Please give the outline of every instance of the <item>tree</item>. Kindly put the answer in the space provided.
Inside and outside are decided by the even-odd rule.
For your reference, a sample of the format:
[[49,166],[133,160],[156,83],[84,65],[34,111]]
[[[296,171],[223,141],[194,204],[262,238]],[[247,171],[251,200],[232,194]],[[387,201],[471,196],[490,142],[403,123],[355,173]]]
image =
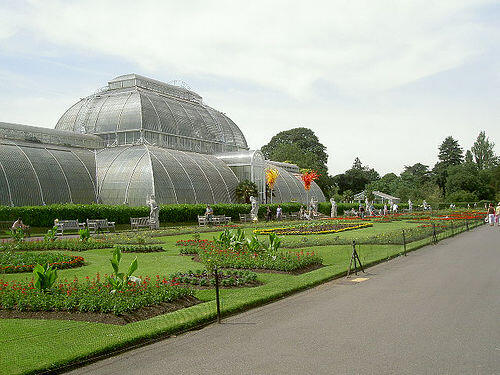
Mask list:
[[433,171],[434,179],[437,184],[442,190],[443,197],[446,195],[446,189],[448,173],[448,167],[461,164],[463,161],[463,149],[459,145],[457,140],[448,135],[439,147],[439,152],[438,154],[439,162],[434,166]]
[[307,128],[299,127],[278,133],[277,135],[273,136],[269,143],[263,146],[261,150],[266,158],[272,160],[282,162],[289,162],[295,164],[300,168],[314,170],[320,174],[320,178],[316,181],[327,197],[332,193],[333,183],[332,177],[328,175],[328,169],[327,165],[328,155],[326,152],[326,147],[320,143],[318,138],[312,130]]
[[467,150],[465,156],[465,163],[474,163],[472,152],[469,150]]
[[439,147],[439,152],[438,157],[441,163],[442,163],[447,167],[453,165],[457,165],[463,163],[463,149],[459,145],[458,141],[454,139],[450,136],[448,136]]
[[420,185],[430,181],[430,177],[431,173],[428,166],[420,163],[417,163],[411,166],[405,166],[405,170],[401,174],[401,179]]
[[481,131],[478,136],[471,149],[474,159],[479,170],[481,170],[492,167],[496,166],[498,163],[498,157],[496,157],[493,150],[495,145],[494,143],[489,141],[489,138],[487,138],[484,131]]
[[252,196],[256,197],[258,196],[258,192],[257,185],[254,183],[248,180],[242,180],[237,186],[235,191],[236,197],[239,202],[248,203],[250,203],[250,197]]
[[366,185],[373,181],[380,179],[380,174],[373,169],[367,166],[363,166],[359,158],[355,158],[352,168],[348,170],[345,173],[337,175],[333,178],[334,183],[338,186],[340,192],[342,193],[347,190],[350,190],[357,193],[363,191]]

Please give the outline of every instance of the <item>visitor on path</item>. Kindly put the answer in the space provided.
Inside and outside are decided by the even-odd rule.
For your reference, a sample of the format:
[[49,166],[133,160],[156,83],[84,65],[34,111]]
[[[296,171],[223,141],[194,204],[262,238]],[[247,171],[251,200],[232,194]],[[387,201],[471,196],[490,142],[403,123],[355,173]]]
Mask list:
[[272,213],[270,207],[268,206],[266,210],[266,221],[268,221],[272,220]]
[[495,209],[493,205],[493,203],[490,203],[488,210],[488,217],[490,226],[494,226],[495,222]]
[[278,220],[282,220],[282,209],[280,205],[278,205],[276,213],[276,219]]
[[213,210],[210,205],[207,205],[205,213],[206,220],[210,223],[213,221]]
[[388,208],[386,203],[384,203],[383,210],[383,215],[386,216],[387,216],[388,212]]
[[392,207],[393,214],[396,214],[398,211],[398,206],[395,202]]
[[304,219],[305,211],[304,207],[302,204],[299,211],[299,217],[300,219]]
[[498,226],[500,226],[500,202],[498,202],[498,204],[496,208],[496,221]]

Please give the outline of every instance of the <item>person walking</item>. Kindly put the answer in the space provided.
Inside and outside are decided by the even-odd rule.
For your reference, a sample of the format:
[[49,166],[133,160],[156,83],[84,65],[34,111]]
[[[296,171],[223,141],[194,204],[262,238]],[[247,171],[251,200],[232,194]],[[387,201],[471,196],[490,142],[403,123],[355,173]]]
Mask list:
[[495,209],[492,202],[489,206],[488,209],[488,217],[490,226],[494,226],[495,222]]
[[364,219],[365,213],[365,209],[362,204],[361,206],[360,204],[359,208],[359,212],[361,219]]
[[269,206],[267,206],[266,213],[266,221],[268,221],[272,220],[272,214],[271,210]]
[[280,205],[278,205],[276,212],[276,219],[278,220],[282,220],[282,209]]
[[500,226],[500,202],[498,202],[498,204],[496,208],[496,221],[498,226]]

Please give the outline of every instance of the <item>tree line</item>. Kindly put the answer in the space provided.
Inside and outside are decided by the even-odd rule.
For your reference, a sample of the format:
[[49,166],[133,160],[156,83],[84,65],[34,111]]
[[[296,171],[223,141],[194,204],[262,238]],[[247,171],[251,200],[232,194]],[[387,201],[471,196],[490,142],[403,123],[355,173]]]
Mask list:
[[486,135],[484,131],[480,132],[470,150],[465,151],[452,136],[446,137],[438,148],[438,161],[433,167],[420,163],[404,167],[404,171],[398,175],[391,172],[382,176],[374,169],[362,164],[361,160],[356,157],[351,168],[340,174],[333,176],[329,175],[327,166],[328,156],[326,148],[311,129],[300,127],[278,133],[261,150],[267,159],[296,164],[303,170],[314,170],[322,174],[317,182],[327,198],[333,197],[339,201],[351,201],[355,194],[365,190],[370,193],[377,190],[405,200],[436,202],[474,202],[482,200],[500,200],[500,159],[494,152],[494,144]]

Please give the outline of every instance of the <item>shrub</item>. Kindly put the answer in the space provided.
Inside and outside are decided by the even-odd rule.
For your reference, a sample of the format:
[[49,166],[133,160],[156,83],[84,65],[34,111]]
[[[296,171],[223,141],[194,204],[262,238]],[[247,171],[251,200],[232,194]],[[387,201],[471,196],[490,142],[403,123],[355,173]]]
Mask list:
[[4,282],[0,280],[0,308],[22,311],[73,311],[121,314],[135,310],[145,306],[155,305],[176,300],[180,298],[192,295],[192,290],[180,287],[169,278],[162,278],[158,276],[154,281],[149,277],[144,277],[141,283],[128,282],[124,289],[111,293],[113,287],[106,281],[102,281],[98,275],[92,281],[88,278],[82,282],[75,278],[72,282],[65,281],[56,283],[49,294],[35,289],[33,282]]
[[59,239],[54,241],[27,241],[18,243],[6,242],[0,244],[0,251],[33,251],[56,250],[83,251],[94,249],[109,248],[113,246],[109,242],[90,240],[83,242],[76,239]]
[[274,254],[268,252],[262,253],[237,252],[226,249],[215,249],[211,250],[206,250],[200,253],[200,258],[209,270],[215,265],[222,268],[262,269],[285,271],[292,271],[301,269],[311,265],[322,263],[322,258],[313,252],[278,252]]
[[68,255],[60,253],[36,253],[4,252],[0,254],[0,273],[11,273],[32,272],[36,264],[45,264],[54,268],[60,269],[73,268],[83,266],[84,262],[84,257]]
[[[206,270],[198,270],[192,271],[190,270],[186,272],[179,272],[173,275],[171,275],[172,279],[181,284],[187,284],[201,286],[215,286],[215,279],[213,273]],[[222,286],[242,286],[248,284],[255,283],[257,280],[257,275],[253,272],[242,270],[224,270],[219,272],[219,278]]]
[[125,246],[121,245],[117,245],[114,249],[118,249],[123,253],[144,253],[157,252],[161,252],[165,251],[163,247],[159,245],[153,245],[155,246],[147,245]]

